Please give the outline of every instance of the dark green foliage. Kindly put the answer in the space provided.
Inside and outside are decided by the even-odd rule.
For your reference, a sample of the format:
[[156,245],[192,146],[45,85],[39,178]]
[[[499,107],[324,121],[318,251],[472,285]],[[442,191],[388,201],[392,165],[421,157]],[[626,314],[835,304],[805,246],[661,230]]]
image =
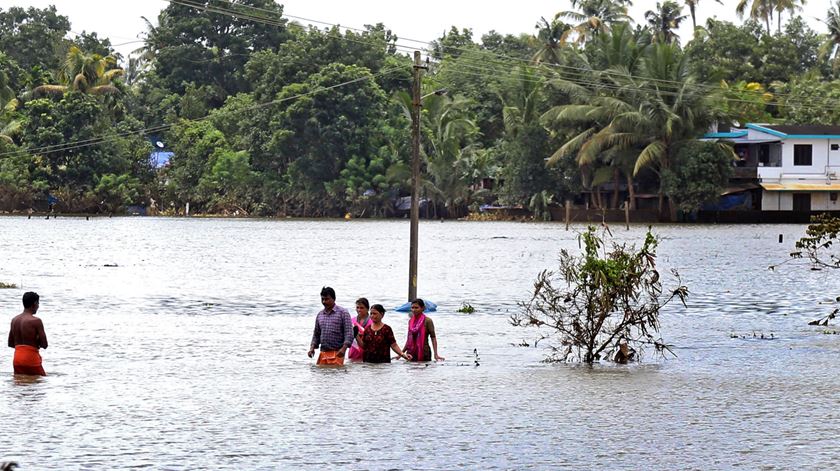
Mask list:
[[779,117],[782,122],[792,123],[834,125],[840,123],[840,107],[825,105],[840,102],[840,80],[825,81],[816,73],[812,73],[792,78],[789,82],[774,84],[773,92],[781,96],[779,100],[784,106],[778,108]]
[[24,70],[29,71],[36,67],[42,70],[56,70],[59,66],[66,48],[64,37],[70,29],[70,23],[68,18],[58,14],[54,5],[44,9],[12,7],[5,11],[0,8],[0,50],[10,57]]
[[[147,21],[143,45],[128,58],[112,57],[111,41],[91,31],[65,39],[71,22],[54,9],[0,9],[0,210],[17,210],[43,203],[49,194],[60,198],[59,210],[114,211],[155,199],[160,208],[182,208],[188,201],[193,211],[238,214],[314,216],[392,216],[398,198],[409,195],[409,118],[412,59],[400,46],[396,35],[382,24],[368,25],[363,30],[319,29],[288,22],[275,0],[185,0],[165,5],[155,21]],[[434,43],[428,70],[424,71],[421,153],[423,161],[422,190],[430,217],[460,217],[484,203],[520,204],[549,215],[548,205],[579,198],[584,185],[595,208],[619,207],[625,194],[657,192],[663,179],[697,178],[707,189],[674,188],[670,195],[691,207],[718,186],[722,174],[711,160],[680,160],[674,153],[717,121],[770,121],[838,123],[840,115],[823,100],[840,100],[837,83],[827,81],[836,50],[832,25],[823,39],[796,17],[772,36],[754,21],[738,26],[711,19],[684,51],[672,34],[684,2],[663,2],[650,18],[659,39],[637,19],[632,27],[625,0],[574,0],[572,10],[540,19],[528,34],[506,35],[490,31],[477,43],[470,28],[451,27]],[[168,168],[153,170],[149,162],[150,138],[175,153]],[[778,96],[772,97],[751,82],[758,82]],[[448,96],[432,94],[446,88]],[[607,200],[600,197],[611,186]]]
[[812,262],[814,266],[826,268],[840,268],[840,255],[837,244],[840,233],[840,218],[834,217],[827,214],[813,216],[811,222],[806,231],[806,235],[796,242],[796,251],[790,254],[794,258],[806,258]]
[[662,184],[665,194],[677,203],[678,207],[683,211],[690,212],[698,209],[703,203],[716,201],[725,187],[732,172],[734,155],[732,150],[724,144],[694,141],[685,144],[679,148],[674,159],[674,166],[662,171]]

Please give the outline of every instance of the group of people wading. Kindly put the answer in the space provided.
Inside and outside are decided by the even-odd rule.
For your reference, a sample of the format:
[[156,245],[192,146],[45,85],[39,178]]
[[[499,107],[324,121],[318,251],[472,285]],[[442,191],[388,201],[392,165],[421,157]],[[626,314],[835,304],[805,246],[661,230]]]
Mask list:
[[[317,365],[343,365],[346,356],[351,360],[372,363],[386,363],[391,361],[390,350],[408,361],[444,361],[439,354],[434,324],[431,318],[424,314],[425,304],[421,298],[411,301],[411,316],[409,320],[407,340],[402,348],[397,344],[392,328],[382,322],[386,311],[381,304],[370,305],[366,297],[356,300],[356,318],[351,317],[347,310],[335,303],[336,295],[333,288],[325,287],[320,292],[323,309],[317,315],[313,336],[308,354],[310,358],[314,356],[315,349],[321,347]],[[35,316],[39,308],[39,294],[27,291],[23,296],[23,312],[12,319],[8,340],[8,346],[15,349],[13,364],[15,374],[46,376],[39,351],[49,346],[42,320]]]
[[356,318],[351,317],[347,310],[335,303],[336,295],[333,288],[325,287],[320,292],[321,302],[324,307],[317,315],[308,357],[313,357],[316,349],[320,347],[320,353],[317,361],[317,365],[343,365],[346,357],[353,361],[361,361],[371,363],[387,363],[391,361],[390,350],[394,351],[398,357],[411,361],[444,361],[439,353],[433,320],[424,314],[425,304],[422,299],[416,299],[411,302],[411,316],[409,320],[407,340],[402,349],[398,344],[390,326],[381,322],[386,311],[381,304],[370,305],[366,298],[359,298],[356,302]]

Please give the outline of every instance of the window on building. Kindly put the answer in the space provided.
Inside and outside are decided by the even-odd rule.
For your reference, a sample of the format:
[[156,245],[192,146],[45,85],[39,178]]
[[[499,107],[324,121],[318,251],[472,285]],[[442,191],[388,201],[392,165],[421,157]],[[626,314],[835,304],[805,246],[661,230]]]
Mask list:
[[794,166],[812,166],[812,145],[794,145]]
[[831,150],[834,151],[840,150],[840,144],[831,144],[830,147]]

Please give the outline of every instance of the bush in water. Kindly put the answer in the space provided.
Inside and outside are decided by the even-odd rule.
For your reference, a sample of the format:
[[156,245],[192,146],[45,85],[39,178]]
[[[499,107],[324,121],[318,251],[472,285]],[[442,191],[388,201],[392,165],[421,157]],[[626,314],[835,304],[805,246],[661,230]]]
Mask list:
[[[685,306],[688,288],[680,284],[663,298],[659,274],[655,265],[657,238],[648,230],[642,248],[612,243],[610,249],[593,226],[579,236],[583,246],[583,254],[573,255],[562,249],[560,255],[560,265],[557,271],[542,270],[535,281],[533,294],[529,301],[520,303],[520,311],[510,318],[515,326],[536,327],[542,336],[535,344],[544,339],[549,339],[552,352],[546,361],[580,361],[590,364],[603,358],[624,362],[638,358],[635,352],[652,345],[657,353],[671,352],[659,335],[659,314],[662,307],[677,298]],[[672,271],[678,282],[680,275]]]

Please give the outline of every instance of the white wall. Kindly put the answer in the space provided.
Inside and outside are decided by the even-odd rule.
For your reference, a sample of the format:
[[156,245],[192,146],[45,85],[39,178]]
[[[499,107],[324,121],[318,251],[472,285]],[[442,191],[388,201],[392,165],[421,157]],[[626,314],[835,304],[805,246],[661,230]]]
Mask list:
[[[765,211],[789,211],[793,210],[793,192],[767,191],[762,191],[762,202],[761,209]],[[840,194],[837,201],[830,201],[830,192],[811,192],[811,211],[840,211]]]
[[834,201],[830,201],[830,192],[820,192],[811,194],[811,209],[815,211],[840,211],[840,195],[838,195],[838,200]]
[[792,210],[792,197],[790,193],[775,191],[762,191],[762,201],[761,208],[763,211]]
[[[787,139],[783,141],[782,150],[782,170],[783,176],[787,174],[798,175],[825,175],[826,166],[828,165],[830,156],[833,166],[836,161],[836,165],[840,166],[840,150],[836,151],[830,151],[830,144],[840,144],[840,140],[818,139]],[[812,145],[812,166],[794,166],[794,145]]]

